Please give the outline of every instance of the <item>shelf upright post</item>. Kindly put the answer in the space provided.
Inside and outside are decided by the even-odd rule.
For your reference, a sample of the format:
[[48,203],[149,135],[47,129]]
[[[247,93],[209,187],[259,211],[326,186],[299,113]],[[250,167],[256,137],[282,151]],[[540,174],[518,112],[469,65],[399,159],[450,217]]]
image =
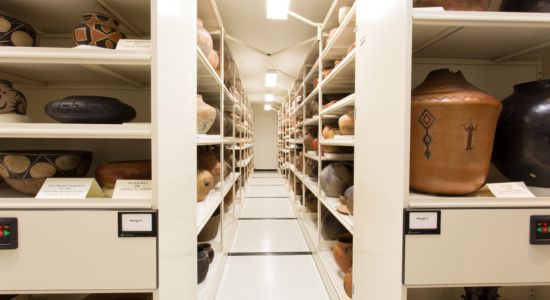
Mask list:
[[196,213],[196,135],[197,51],[195,46],[196,40],[197,1],[151,0],[152,15],[152,87],[151,91],[152,103],[152,145],[154,208],[159,210],[158,231],[158,288],[154,293],[154,300],[195,299],[197,294]]
[[[318,75],[317,73],[319,91],[317,95],[318,99],[318,110],[317,135],[317,139],[319,142],[322,131],[321,127],[321,119],[320,115],[322,104],[322,91],[321,87],[323,70],[323,63],[321,59],[321,55],[323,50],[322,25],[317,25],[317,38],[319,42],[318,51]],[[318,158],[317,180],[317,184],[319,199],[317,199],[318,207],[318,212],[319,216],[321,215],[322,205],[320,199],[322,196],[322,192],[320,180],[320,176],[322,169],[322,162],[321,158],[322,156],[320,143],[318,142],[317,150]],[[318,216],[317,221],[318,234],[317,239],[317,247],[320,248],[321,242],[321,236],[320,232],[322,218]],[[305,105],[304,108],[305,111]]]
[[[220,87],[220,130],[221,142],[219,152],[220,150],[220,160],[221,164],[220,177],[220,193],[221,201],[219,205],[220,209],[221,223],[224,224],[225,218],[225,205],[224,200],[225,178],[225,162],[224,158],[225,148],[225,79],[225,53],[226,49],[225,48],[225,30],[223,26],[221,26],[220,43],[220,49],[221,57],[220,62],[221,66],[221,73],[220,71],[222,84]],[[224,247],[226,238],[226,229],[223,228],[226,226],[221,226],[221,245],[222,251],[225,251]]]
[[354,168],[355,198],[361,200],[354,203],[354,248],[353,259],[354,299],[377,299],[400,300],[406,299],[406,288],[402,285],[403,257],[403,210],[406,205],[409,189],[409,143],[412,37],[412,1],[394,0],[379,1],[357,0],[356,63],[356,121],[355,152],[362,155],[355,155]]

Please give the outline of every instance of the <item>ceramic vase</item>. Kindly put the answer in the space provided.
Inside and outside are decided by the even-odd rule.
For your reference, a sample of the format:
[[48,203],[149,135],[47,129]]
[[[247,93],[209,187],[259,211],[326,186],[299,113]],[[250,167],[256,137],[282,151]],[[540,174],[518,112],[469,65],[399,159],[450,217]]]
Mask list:
[[348,232],[345,228],[331,213],[325,210],[322,216],[321,222],[322,228],[321,232],[324,239],[329,240],[335,240],[341,235]]
[[219,63],[219,55],[217,51],[215,50],[211,50],[208,56],[208,60],[210,64],[214,69],[214,70],[218,69]]
[[197,173],[197,202],[201,202],[205,200],[211,190],[213,189],[214,185],[214,180],[212,175],[209,171],[203,170],[199,170]]
[[45,107],[45,112],[53,119],[59,122],[64,123],[97,124],[120,124],[129,122],[135,118],[137,114],[135,109],[131,106],[123,102],[116,98],[99,96],[77,95],[65,97],[61,99],[49,102]]
[[117,180],[151,180],[152,176],[152,168],[150,160],[140,160],[138,161],[123,161],[103,163],[96,167],[95,173],[95,177],[106,195],[111,197]]
[[352,267],[353,249],[353,235],[349,233],[344,233],[338,237],[338,242],[333,246],[332,251],[336,262],[342,272],[346,272],[348,270]]
[[352,274],[353,272],[351,267],[346,273],[344,277],[344,289],[348,297],[352,298],[353,287],[353,283]]
[[550,12],[550,1],[546,0],[502,0],[500,8],[501,11],[518,12]]
[[18,123],[31,122],[26,116],[27,105],[27,101],[24,94],[14,88],[12,82],[5,80],[0,80],[0,123]]
[[203,249],[199,249],[199,247],[198,246],[197,257],[197,275],[198,283],[200,283],[204,281],[207,275],[209,269],[210,261],[207,250]]
[[217,235],[219,230],[220,220],[220,211],[219,206],[218,208],[211,217],[201,231],[196,239],[200,242],[207,242],[213,240]]
[[312,213],[316,213],[318,210],[318,204],[317,199],[314,194],[306,190],[305,200],[304,201],[304,205],[308,211]]
[[354,126],[355,122],[354,117],[354,112],[350,111],[340,117],[338,122],[339,126],[340,132],[343,135],[354,135],[354,131],[355,127]]
[[217,185],[221,179],[221,170],[222,166],[216,155],[216,151],[212,150],[209,150],[205,152],[199,152],[197,155],[197,168],[200,170],[206,170],[210,172],[213,177],[213,186]]
[[[323,127],[322,134],[324,139],[333,139],[335,135],[340,134],[340,131],[334,127],[330,125],[326,125]],[[332,146],[322,145],[321,147],[323,151],[323,152],[330,153],[338,153],[339,149],[340,148],[336,146]]]
[[197,94],[197,134],[203,134],[207,133],[214,123],[215,122],[217,113],[215,108],[205,103],[201,94]]
[[56,177],[83,177],[87,175],[93,157],[92,152],[87,151],[65,150],[25,150],[21,151],[10,151],[0,152],[0,175],[9,186],[16,190],[29,195],[36,195],[47,178]]
[[202,251],[206,251],[207,254],[209,259],[209,264],[210,264],[214,261],[215,255],[215,253],[210,243],[200,243],[199,245],[198,243],[197,250],[198,252]]
[[344,196],[344,204],[348,209],[351,215],[353,215],[353,211],[354,193],[354,186],[351,186],[345,191]]
[[317,100],[313,100],[310,105],[310,111],[312,116],[317,116],[319,113],[319,104]]
[[424,82],[412,91],[411,141],[410,170],[410,184],[413,189],[424,192],[438,194],[461,195],[471,193],[479,189],[485,183],[489,170],[494,137],[497,122],[502,106],[500,102],[492,96],[481,91],[467,81],[460,71],[455,73],[445,69],[430,72]]
[[0,46],[10,46],[31,47],[36,46],[36,33],[34,29],[30,26],[21,21],[14,18],[6,15],[0,14]]
[[310,159],[306,159],[305,162],[305,171],[304,171],[306,175],[314,179],[316,179],[318,175],[318,165],[316,161]]
[[320,176],[320,180],[321,188],[327,197],[337,198],[349,187],[353,184],[353,178],[352,174],[348,168],[341,162],[333,162],[324,168],[321,172]]
[[203,21],[199,18],[197,21],[197,44],[199,48],[203,53],[204,55],[208,56],[213,50],[213,42],[212,38],[210,34],[203,26]]
[[90,12],[88,13],[83,13],[81,16],[83,23],[75,27],[73,31],[73,39],[76,46],[81,45],[88,45],[111,49],[115,49],[119,40],[125,38],[125,36],[122,32],[118,31],[118,21],[112,17],[105,14]]
[[491,5],[492,0],[413,0],[413,7],[442,7],[446,10],[471,11],[485,11],[489,9]]
[[318,148],[314,148],[312,144],[313,140],[315,139],[312,133],[310,132],[309,132],[305,135],[304,139],[303,144],[304,142],[305,151],[313,151],[317,149]]
[[549,141],[550,133],[550,80],[543,80],[523,83],[514,86],[514,93],[502,101],[503,111],[499,119],[495,139],[493,157],[493,163],[503,175],[512,181],[523,181],[529,186],[550,187],[550,145]]

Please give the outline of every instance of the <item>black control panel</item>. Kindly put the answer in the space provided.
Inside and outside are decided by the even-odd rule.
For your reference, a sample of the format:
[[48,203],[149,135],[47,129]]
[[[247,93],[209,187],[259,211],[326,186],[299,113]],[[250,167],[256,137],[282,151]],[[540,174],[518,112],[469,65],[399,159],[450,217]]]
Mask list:
[[530,244],[540,245],[549,244],[550,246],[550,216],[531,216],[530,221]]
[[0,249],[18,249],[18,237],[17,218],[0,218]]

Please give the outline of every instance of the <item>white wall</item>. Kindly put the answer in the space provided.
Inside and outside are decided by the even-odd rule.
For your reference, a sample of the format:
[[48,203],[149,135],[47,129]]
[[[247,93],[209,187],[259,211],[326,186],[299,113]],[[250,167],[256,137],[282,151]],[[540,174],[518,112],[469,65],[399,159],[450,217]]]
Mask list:
[[254,137],[254,157],[255,169],[277,169],[277,113],[274,111],[264,111],[263,104],[252,104],[254,115],[254,128],[255,132]]

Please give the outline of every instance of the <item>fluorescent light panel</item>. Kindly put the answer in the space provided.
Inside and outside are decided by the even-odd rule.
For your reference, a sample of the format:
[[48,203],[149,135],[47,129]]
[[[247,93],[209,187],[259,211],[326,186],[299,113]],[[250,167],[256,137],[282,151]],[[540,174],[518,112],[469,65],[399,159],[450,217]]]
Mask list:
[[277,80],[278,75],[276,71],[268,71],[265,75],[265,86],[268,87],[274,87],[276,86]]
[[268,102],[272,102],[274,99],[274,95],[272,94],[265,94],[265,101]]
[[271,104],[265,104],[264,107],[265,112],[266,111],[270,111],[272,108]]
[[266,15],[267,19],[278,20],[285,20],[288,18],[288,14],[289,10],[290,0],[267,0],[267,2]]

